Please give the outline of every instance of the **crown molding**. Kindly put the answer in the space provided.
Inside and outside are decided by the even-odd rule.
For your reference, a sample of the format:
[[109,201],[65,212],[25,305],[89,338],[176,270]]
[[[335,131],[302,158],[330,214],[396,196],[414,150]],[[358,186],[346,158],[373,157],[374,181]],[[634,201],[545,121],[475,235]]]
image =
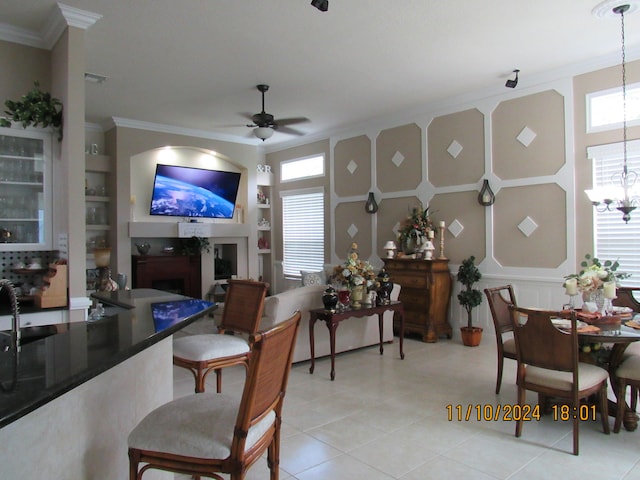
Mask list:
[[129,128],[163,133],[174,134],[221,141],[255,146],[259,145],[259,139],[240,137],[233,135],[224,134],[202,130],[181,127],[170,125],[141,121],[119,117],[111,117],[103,126],[104,130],[116,127]]
[[52,49],[66,28],[70,26],[86,30],[95,24],[98,20],[102,18],[102,15],[83,10],[60,3],[57,3],[57,7],[49,17],[42,28],[41,35],[46,48]]
[[70,26],[86,30],[95,24],[98,20],[102,18],[102,15],[68,6],[59,2],[51,14],[47,19],[39,32],[21,28],[0,22],[0,40],[6,41],[42,49],[51,50],[66,28]]
[[46,48],[41,36],[36,32],[11,25],[10,24],[0,23],[0,40],[25,45],[31,47],[42,49]]

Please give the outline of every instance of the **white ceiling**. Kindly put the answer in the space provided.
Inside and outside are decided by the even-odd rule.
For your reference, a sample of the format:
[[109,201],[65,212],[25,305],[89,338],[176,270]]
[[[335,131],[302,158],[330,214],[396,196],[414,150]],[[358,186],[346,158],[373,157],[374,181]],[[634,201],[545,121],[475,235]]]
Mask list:
[[[329,12],[320,12],[305,0],[65,0],[65,5],[103,15],[86,33],[86,71],[108,76],[105,84],[87,84],[87,122],[104,124],[111,116],[239,137],[245,140],[252,137],[242,113],[257,113],[261,110],[258,82],[272,86],[266,97],[266,110],[277,118],[306,116],[311,122],[295,126],[307,139],[371,120],[419,111],[444,99],[482,91],[484,95],[505,92],[504,83],[514,68],[521,69],[519,88],[525,88],[569,67],[577,71],[594,62],[620,63],[620,17],[596,18],[591,12],[599,0],[394,0],[329,0]],[[0,23],[40,33],[56,6],[55,0],[3,0],[0,4]],[[628,57],[633,60],[640,45],[640,14],[626,16]],[[297,137],[277,132],[264,146],[289,143]]]

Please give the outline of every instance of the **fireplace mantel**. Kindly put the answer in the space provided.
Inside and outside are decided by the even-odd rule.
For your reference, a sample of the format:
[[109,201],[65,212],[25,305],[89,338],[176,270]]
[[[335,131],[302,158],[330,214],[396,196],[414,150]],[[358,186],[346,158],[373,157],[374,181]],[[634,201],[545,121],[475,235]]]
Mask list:
[[[178,230],[178,222],[129,222],[129,238],[177,238],[180,236]],[[211,238],[236,238],[249,237],[250,233],[250,229],[247,224],[229,223],[202,223],[200,224],[208,234],[203,236]]]

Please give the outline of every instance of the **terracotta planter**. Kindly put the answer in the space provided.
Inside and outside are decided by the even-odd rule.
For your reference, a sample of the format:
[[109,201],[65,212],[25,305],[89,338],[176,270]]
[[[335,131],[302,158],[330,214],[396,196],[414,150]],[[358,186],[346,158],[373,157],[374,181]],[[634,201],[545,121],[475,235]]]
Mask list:
[[481,341],[483,329],[480,327],[462,327],[460,328],[462,340],[464,345],[474,347],[479,345]]

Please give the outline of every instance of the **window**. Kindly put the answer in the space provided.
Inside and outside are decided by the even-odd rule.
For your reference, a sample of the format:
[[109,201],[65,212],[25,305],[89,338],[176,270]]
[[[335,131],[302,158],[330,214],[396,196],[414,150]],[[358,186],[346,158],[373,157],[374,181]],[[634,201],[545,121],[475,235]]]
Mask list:
[[308,157],[282,162],[281,165],[281,181],[283,182],[321,176],[324,176],[324,155],[317,155],[315,156]]
[[320,188],[281,192],[282,202],[283,230],[283,272],[286,278],[300,278],[300,271],[321,271],[324,267],[324,191]]
[[[622,87],[615,88],[591,93],[586,96],[587,106],[587,133],[616,129],[622,127],[624,115],[623,114],[623,106]],[[640,125],[640,84],[636,83],[626,87],[626,94],[627,126]]]
[[[600,212],[594,207],[594,222],[595,256],[602,259],[618,260],[621,266],[620,270],[633,275],[622,282],[624,286],[640,286],[640,249],[638,249],[638,239],[640,235],[640,208],[633,211],[629,223],[625,224],[620,211],[616,210]],[[593,162],[593,170],[594,188],[600,188],[619,185],[619,175],[622,170],[623,158],[623,143],[597,146],[588,148],[588,156]],[[640,172],[640,140],[627,142],[627,162],[629,171]]]

